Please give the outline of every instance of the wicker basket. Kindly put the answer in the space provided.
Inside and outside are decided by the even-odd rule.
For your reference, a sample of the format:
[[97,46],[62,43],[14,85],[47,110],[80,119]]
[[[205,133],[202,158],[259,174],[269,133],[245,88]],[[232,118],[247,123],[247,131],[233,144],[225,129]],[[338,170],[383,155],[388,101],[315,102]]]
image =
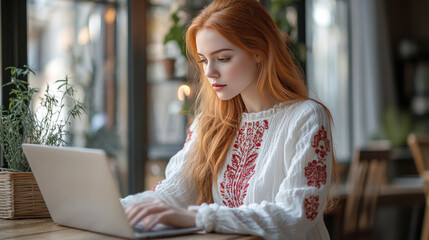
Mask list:
[[50,215],[32,172],[9,172],[0,170],[0,218],[7,219],[30,218],[37,218],[50,217]]

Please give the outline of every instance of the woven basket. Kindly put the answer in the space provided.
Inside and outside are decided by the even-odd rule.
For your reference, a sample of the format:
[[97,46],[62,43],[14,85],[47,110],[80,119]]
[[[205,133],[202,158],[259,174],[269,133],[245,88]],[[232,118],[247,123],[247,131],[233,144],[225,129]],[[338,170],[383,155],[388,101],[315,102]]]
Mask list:
[[0,171],[0,218],[7,219],[30,218],[37,218],[50,217],[50,215],[35,179],[33,173],[29,172],[10,172]]

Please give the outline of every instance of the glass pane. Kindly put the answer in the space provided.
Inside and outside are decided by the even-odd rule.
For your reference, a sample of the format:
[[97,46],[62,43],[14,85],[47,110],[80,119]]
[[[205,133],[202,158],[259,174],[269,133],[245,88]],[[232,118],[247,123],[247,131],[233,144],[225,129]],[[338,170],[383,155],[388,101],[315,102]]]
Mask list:
[[[147,48],[146,46],[148,60],[147,73],[149,100],[149,120],[149,161],[146,166],[149,172],[147,173],[145,182],[146,188],[150,188],[160,180],[164,178],[164,168],[170,158],[182,148],[185,141],[187,127],[190,123],[189,119],[193,119],[182,111],[190,104],[185,104],[184,96],[179,89],[187,88],[181,85],[188,85],[190,88],[190,96],[186,96],[186,101],[190,102],[195,91],[195,87],[191,84],[192,76],[188,72],[188,63],[184,53],[181,48],[183,43],[185,30],[188,23],[195,14],[210,1],[182,0],[150,0],[147,14],[148,18],[147,33]],[[173,17],[177,17],[178,21],[175,26]]]
[[29,65],[37,74],[29,78],[30,84],[40,89],[39,97],[49,84],[52,89],[56,89],[53,85],[56,80],[63,79],[67,75],[70,82],[77,86],[79,99],[84,102],[88,112],[79,119],[73,121],[70,129],[72,136],[69,140],[70,145],[84,147],[104,149],[110,156],[112,166],[119,181],[123,196],[126,188],[127,150],[127,124],[128,120],[127,105],[127,35],[127,4],[126,0],[96,2],[92,1],[58,1],[30,0],[28,4],[28,55]]
[[333,130],[336,147],[337,160],[342,161],[350,158],[350,128],[349,111],[350,107],[349,96],[350,96],[348,71],[348,52],[347,29],[347,10],[346,1],[326,0],[312,0],[307,2],[306,16],[307,50],[307,74],[310,96],[314,98],[319,99],[329,108],[332,114],[334,122]]
[[[149,159],[168,159],[182,148],[185,137],[186,117],[179,113],[183,103],[177,97],[177,92],[180,85],[184,84],[186,80],[187,62],[186,58],[181,52],[178,42],[173,40],[169,41],[164,44],[164,39],[173,25],[172,14],[176,13],[179,18],[178,26],[185,26],[188,19],[187,14],[184,10],[184,2],[176,2],[156,1],[152,0],[148,12],[148,38],[147,42],[148,64],[147,69],[148,89],[150,97],[149,110],[150,108],[149,121],[150,126],[149,139],[151,146],[149,149]],[[183,38],[183,35],[178,34],[177,38]]]
[[[147,69],[147,75],[149,99],[149,112],[148,117],[149,131],[149,146],[148,153],[149,161],[146,166],[149,171],[146,176],[145,183],[145,189],[149,189],[159,181],[165,178],[164,168],[169,159],[182,148],[185,138],[186,120],[186,116],[179,113],[183,104],[177,97],[178,87],[186,82],[186,78],[187,64],[185,56],[181,53],[179,45],[177,41],[170,41],[164,44],[164,39],[173,25],[172,14],[176,13],[180,20],[177,26],[184,26],[187,20],[186,12],[183,11],[184,1],[151,0],[147,12],[148,25],[147,26],[147,46],[146,46],[148,62]],[[179,32],[178,37],[182,37]]]

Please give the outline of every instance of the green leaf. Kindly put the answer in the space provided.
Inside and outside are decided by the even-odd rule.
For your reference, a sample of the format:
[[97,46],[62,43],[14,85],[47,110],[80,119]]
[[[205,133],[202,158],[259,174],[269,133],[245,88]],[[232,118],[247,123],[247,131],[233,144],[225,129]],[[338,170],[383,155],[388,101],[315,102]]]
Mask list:
[[[75,92],[75,87],[69,84],[67,75],[65,79],[57,80],[60,85],[60,96],[49,94],[50,87],[48,85],[42,97],[40,97],[40,104],[34,112],[29,106],[34,95],[39,89],[29,87],[28,82],[17,78],[18,77],[36,73],[29,67],[24,64],[24,68],[8,67],[4,70],[11,70],[11,81],[2,86],[11,86],[9,105],[7,109],[0,105],[0,126],[0,146],[3,151],[5,159],[9,167],[17,171],[29,171],[31,170],[21,148],[21,143],[26,142],[54,145],[62,145],[66,144],[65,137],[71,133],[65,128],[71,125],[71,118],[67,117],[66,121],[62,120],[59,116],[70,116],[74,118],[87,111],[80,102],[74,99]],[[70,109],[66,108],[67,101],[77,106]],[[37,117],[38,112],[41,117]]]

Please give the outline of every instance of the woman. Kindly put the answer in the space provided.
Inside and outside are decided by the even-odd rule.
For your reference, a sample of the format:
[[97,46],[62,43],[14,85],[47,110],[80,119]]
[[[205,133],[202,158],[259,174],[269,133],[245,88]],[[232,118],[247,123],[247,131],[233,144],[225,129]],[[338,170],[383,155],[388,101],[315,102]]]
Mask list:
[[255,0],[215,0],[193,20],[186,34],[188,56],[200,75],[196,119],[191,126],[184,148],[171,159],[166,170],[166,178],[151,191],[129,196],[121,201],[132,224],[142,223],[149,230],[159,223],[180,227],[196,226],[207,231],[258,235],[268,239],[330,239],[323,220],[323,213],[326,206],[334,161],[330,127],[330,113],[322,104],[308,98],[307,91],[292,57],[267,11]]

